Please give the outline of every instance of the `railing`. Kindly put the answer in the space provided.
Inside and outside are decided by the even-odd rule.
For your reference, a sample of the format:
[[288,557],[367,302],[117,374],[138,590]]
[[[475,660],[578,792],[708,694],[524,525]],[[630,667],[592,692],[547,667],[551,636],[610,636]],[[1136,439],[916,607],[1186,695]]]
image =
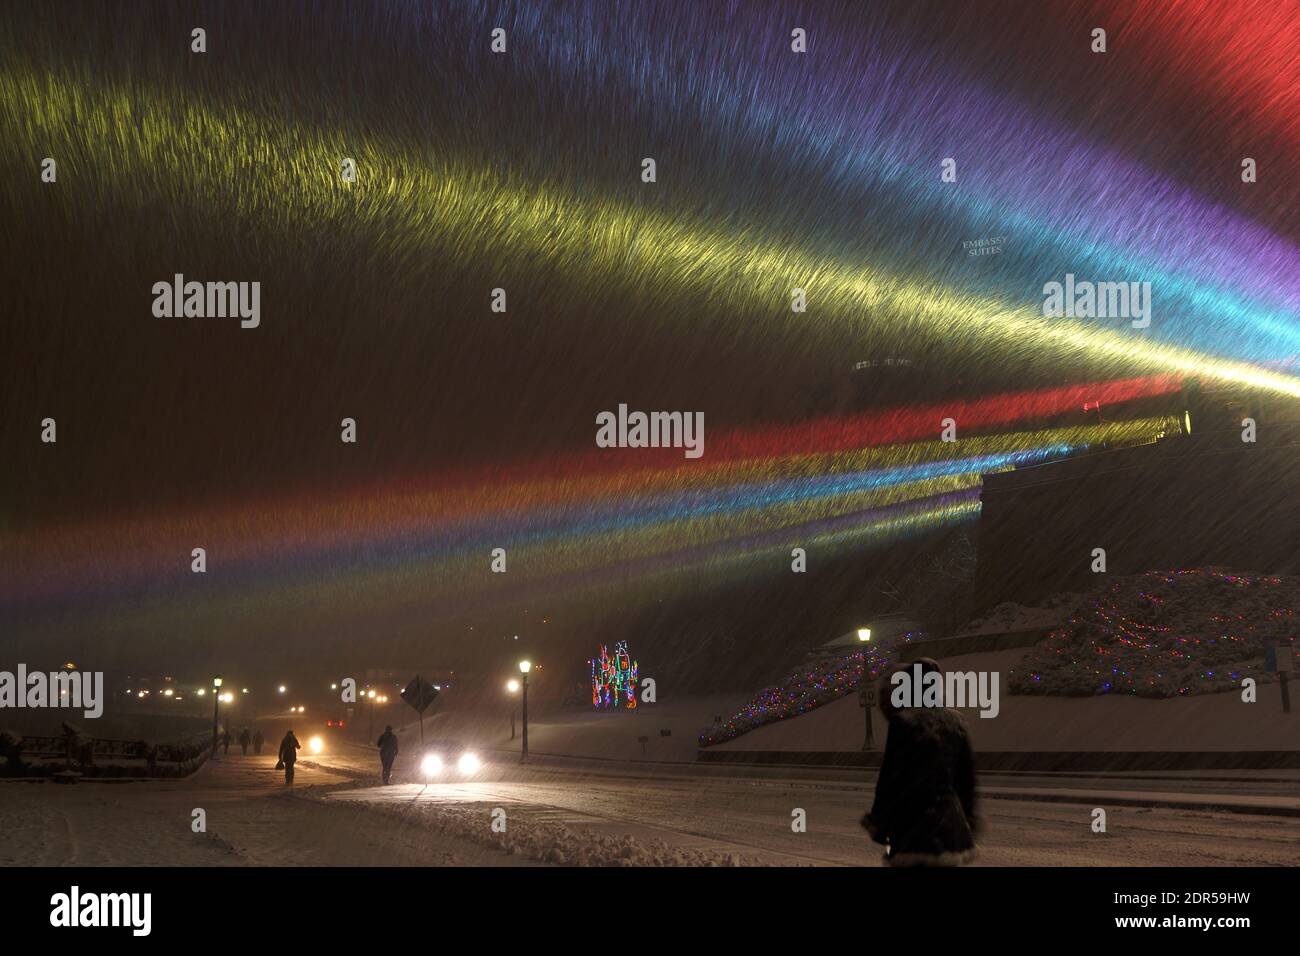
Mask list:
[[64,734],[56,736],[23,735],[16,745],[10,748],[18,758],[43,757],[63,758],[69,762],[86,766],[94,764],[97,758],[110,760],[114,758],[145,761],[151,768],[160,763],[178,764],[195,760],[211,750],[212,734],[193,735],[178,741],[156,744],[145,741],[93,738],[75,734]]

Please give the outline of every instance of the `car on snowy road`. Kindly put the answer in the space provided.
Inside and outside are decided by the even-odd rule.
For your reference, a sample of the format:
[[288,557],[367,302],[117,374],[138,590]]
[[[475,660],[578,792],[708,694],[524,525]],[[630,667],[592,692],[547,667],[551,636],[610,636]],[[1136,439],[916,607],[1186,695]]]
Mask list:
[[419,768],[419,776],[428,781],[466,780],[474,778],[484,769],[484,763],[478,754],[458,741],[450,740],[441,740],[426,744],[420,751]]

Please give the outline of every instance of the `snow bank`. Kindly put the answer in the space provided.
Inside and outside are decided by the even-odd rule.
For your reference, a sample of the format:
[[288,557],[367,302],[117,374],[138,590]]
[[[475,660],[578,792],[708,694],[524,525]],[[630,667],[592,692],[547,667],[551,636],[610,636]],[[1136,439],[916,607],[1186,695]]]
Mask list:
[[663,841],[641,841],[627,835],[615,835],[563,824],[508,818],[506,833],[493,832],[489,824],[492,804],[451,804],[430,802],[400,803],[347,800],[347,795],[335,793],[334,797],[401,820],[406,825],[416,824],[440,834],[496,848],[507,854],[566,866],[673,866],[716,867],[756,865],[758,861],[737,853],[671,846]]

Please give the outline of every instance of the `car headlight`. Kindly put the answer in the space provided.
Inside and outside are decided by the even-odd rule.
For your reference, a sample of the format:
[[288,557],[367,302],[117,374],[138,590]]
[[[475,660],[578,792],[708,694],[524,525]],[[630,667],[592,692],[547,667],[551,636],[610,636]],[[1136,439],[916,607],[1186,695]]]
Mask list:
[[323,741],[321,737],[317,736],[313,736],[309,741],[309,749],[315,754],[320,754],[323,750]]
[[427,754],[421,761],[420,768],[422,775],[426,777],[431,777],[439,775],[443,768],[442,760],[437,754]]
[[481,768],[481,763],[478,757],[471,753],[466,753],[461,755],[458,762],[458,769],[463,774],[472,774],[477,772]]

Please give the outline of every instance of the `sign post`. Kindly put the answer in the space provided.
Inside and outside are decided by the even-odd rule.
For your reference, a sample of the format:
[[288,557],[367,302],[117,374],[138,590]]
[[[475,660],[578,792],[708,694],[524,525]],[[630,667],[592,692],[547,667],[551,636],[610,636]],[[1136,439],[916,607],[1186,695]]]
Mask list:
[[424,742],[423,727],[423,713],[437,697],[439,692],[436,688],[426,682],[417,674],[402,692],[400,697],[419,712],[420,722],[421,746]]
[[859,687],[859,699],[860,705],[864,710],[866,735],[862,750],[868,751],[874,748],[872,712],[876,704],[876,689],[864,681]]
[[1288,714],[1291,712],[1288,682],[1289,676],[1294,667],[1294,651],[1292,646],[1287,644],[1277,646],[1276,653],[1276,667],[1279,677],[1283,711]]

